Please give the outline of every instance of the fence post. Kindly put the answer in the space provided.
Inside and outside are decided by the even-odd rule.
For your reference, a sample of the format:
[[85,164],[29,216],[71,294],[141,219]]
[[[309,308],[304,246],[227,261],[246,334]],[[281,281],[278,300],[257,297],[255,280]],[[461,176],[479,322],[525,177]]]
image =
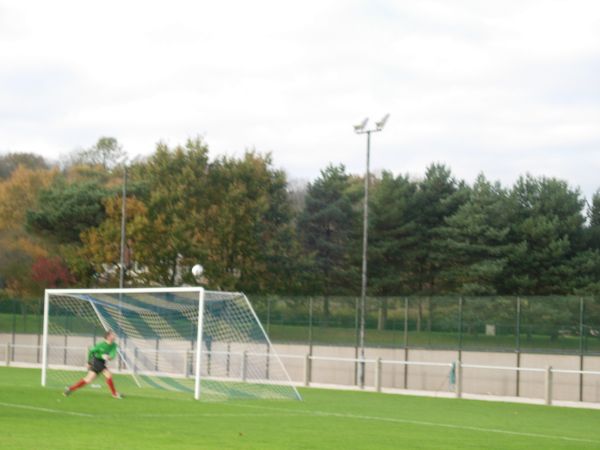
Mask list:
[[546,368],[545,377],[545,404],[548,405],[552,405],[553,385],[553,377],[552,368],[553,367],[549,366]]
[[382,386],[382,358],[378,357],[376,361],[375,368],[375,386],[376,392],[381,392]]
[[305,355],[304,368],[304,373],[305,371],[304,378],[304,384],[306,387],[310,386],[311,380],[312,364],[311,357],[310,353]]
[[68,360],[67,361],[68,354],[68,331],[70,328],[70,319],[69,321],[70,316],[66,315],[68,316],[65,316],[65,331],[63,347],[63,363],[66,367]]
[[41,362],[41,351],[42,345],[43,323],[43,299],[38,305],[38,310],[37,314],[38,318],[38,322],[37,344],[36,361],[39,365]]
[[[516,351],[516,363],[518,369],[521,365],[521,350],[520,345],[521,311],[521,300],[519,296],[517,296],[516,301],[516,322],[515,327],[516,339],[515,343]],[[517,398],[520,396],[520,371],[516,370],[515,379],[516,385],[515,388]]]
[[313,348],[313,300],[312,296],[310,297],[309,298],[309,314],[308,333],[309,349],[309,353],[312,354]]
[[10,361],[11,357],[10,353],[11,349],[11,345],[10,343],[6,343],[6,347],[5,352],[6,350],[5,357],[5,361],[7,368],[10,364]]
[[458,329],[459,336],[458,343],[458,360],[462,362],[463,332],[462,334],[463,328],[463,296],[459,296],[458,313]]
[[13,361],[15,357],[14,353],[16,341],[16,331],[17,305],[17,301],[13,297],[12,302],[13,307],[12,326],[12,343],[13,345],[11,349],[12,353],[10,358],[8,359],[13,359]]
[[459,359],[455,364],[455,393],[457,398],[461,398],[462,397],[463,385],[463,374],[462,363]]
[[354,360],[355,358],[354,367],[354,385],[358,385],[358,366],[359,344],[359,297],[355,297],[355,333]]
[[[580,327],[579,331],[580,335],[579,364],[579,370],[582,371],[584,370],[584,336],[585,332],[584,323],[584,313],[585,309],[584,298],[580,296],[580,314],[579,323]],[[579,401],[582,402],[583,400],[583,373],[579,373]]]
[[247,354],[247,350],[244,350],[242,358],[241,369],[241,373],[242,377],[241,377],[243,382],[246,382],[247,376],[247,359],[248,355]]
[[270,346],[271,345],[267,344],[266,349],[266,361],[265,376],[267,380],[270,378]]
[[205,352],[207,357],[207,362],[206,366],[207,374],[209,377],[211,375],[212,361],[212,340],[209,340],[206,342],[207,346],[207,351]]
[[[405,297],[404,308],[404,338],[403,336],[404,342],[404,361],[408,361],[409,356],[408,343],[408,316],[409,302],[408,297]],[[404,363],[403,368],[404,375],[403,380],[403,388],[407,389],[408,384],[407,379],[408,381],[408,365]]]
[[187,377],[188,376],[189,352],[188,350],[185,350],[183,354],[183,371],[184,377]]
[[266,326],[266,330],[268,336],[270,333],[270,326],[271,306],[271,300],[270,296],[267,296],[267,311]]
[[227,349],[226,368],[226,375],[228,379],[230,376],[230,369],[231,349],[231,344],[229,341],[227,344]]
[[133,354],[132,367],[132,371],[134,375],[137,373],[137,366],[138,352],[138,348],[136,347],[135,346]]
[[[155,371],[158,371],[159,361],[159,338],[157,335],[155,345]],[[201,346],[201,343],[200,344]]]

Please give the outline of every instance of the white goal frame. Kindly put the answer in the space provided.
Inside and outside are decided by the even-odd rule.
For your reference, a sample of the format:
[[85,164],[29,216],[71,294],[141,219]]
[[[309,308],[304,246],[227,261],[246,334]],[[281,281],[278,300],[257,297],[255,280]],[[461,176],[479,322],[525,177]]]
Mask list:
[[[201,395],[201,374],[203,325],[205,296],[205,289],[200,287],[162,287],[158,288],[132,288],[84,289],[45,289],[44,300],[43,329],[42,344],[42,360],[41,385],[45,387],[47,383],[48,361],[48,350],[50,295],[56,295],[132,294],[138,293],[142,294],[155,293],[198,293],[198,314],[194,374],[194,399],[199,400]],[[246,296],[240,293],[243,297],[270,348],[274,348],[264,328]],[[293,385],[285,367],[281,366],[289,384],[293,389],[297,398],[301,400],[299,393]],[[107,331],[108,325],[99,317],[102,327]],[[134,370],[130,370],[135,382],[140,385],[135,376]],[[124,363],[130,369],[127,359],[122,357]]]

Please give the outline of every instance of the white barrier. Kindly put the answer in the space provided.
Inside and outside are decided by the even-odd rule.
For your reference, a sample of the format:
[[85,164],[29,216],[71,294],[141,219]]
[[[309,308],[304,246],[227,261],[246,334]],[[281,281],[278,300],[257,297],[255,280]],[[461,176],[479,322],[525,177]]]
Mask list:
[[[313,385],[313,361],[352,363],[354,368],[359,364],[373,364],[373,384],[368,388],[377,392],[392,391],[384,388],[382,384],[382,376],[386,366],[398,365],[408,367],[434,367],[448,369],[449,384],[453,389],[454,395],[459,399],[463,394],[463,369],[473,369],[493,371],[505,371],[539,373],[544,375],[544,402],[550,406],[553,402],[554,374],[568,374],[577,375],[600,376],[600,371],[587,370],[557,369],[550,366],[543,368],[491,365],[468,364],[457,361],[450,363],[381,359],[383,358],[371,359],[352,358],[291,354],[278,354],[282,360],[289,359],[304,360],[303,380],[295,380],[295,384],[301,384],[307,387]],[[40,362],[32,363],[18,362],[14,356],[14,350],[19,348],[26,349],[41,350],[41,345],[5,343],[0,349],[4,350],[4,362],[7,367],[14,363],[20,366],[35,367],[41,367]],[[237,378],[245,382],[247,360],[248,356],[269,357],[269,353],[264,353],[225,351],[206,351],[206,355],[220,355],[240,358],[240,372]],[[179,350],[153,349],[144,349],[144,352],[169,355],[181,354],[184,360],[182,373],[187,376],[192,362],[193,350]],[[73,351],[87,351],[87,347],[52,345],[52,350]],[[128,373],[128,371],[118,368],[117,372]],[[327,383],[319,383],[319,385],[327,385]],[[79,368],[73,367],[74,371]]]

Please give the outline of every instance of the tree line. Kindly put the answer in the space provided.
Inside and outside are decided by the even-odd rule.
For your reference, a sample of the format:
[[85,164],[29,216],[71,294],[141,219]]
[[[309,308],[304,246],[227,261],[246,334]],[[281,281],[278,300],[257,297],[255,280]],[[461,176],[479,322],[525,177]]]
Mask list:
[[[325,166],[318,177],[305,185],[290,182],[285,172],[274,166],[270,155],[248,150],[242,157],[210,156],[207,144],[200,138],[173,147],[160,142],[149,157],[127,162],[126,264],[125,283],[129,286],[196,284],[189,270],[198,261],[206,268],[202,284],[209,288],[267,294],[324,295],[357,295],[360,291],[360,274],[362,245],[363,177],[348,173],[343,164]],[[368,267],[369,295],[532,295],[597,294],[600,290],[600,192],[588,204],[580,191],[560,179],[522,175],[510,188],[489,180],[482,174],[471,184],[456,178],[446,165],[432,163],[420,179],[387,171],[371,176]],[[122,192],[126,155],[115,138],[101,138],[93,147],[75,151],[57,165],[29,153],[0,154],[0,293],[21,297],[36,296],[46,287],[118,286]]]

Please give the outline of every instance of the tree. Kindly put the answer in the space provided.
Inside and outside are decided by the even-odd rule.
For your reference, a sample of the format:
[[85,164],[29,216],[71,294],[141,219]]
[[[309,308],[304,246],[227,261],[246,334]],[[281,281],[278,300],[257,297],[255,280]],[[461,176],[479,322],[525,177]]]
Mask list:
[[228,286],[251,292],[277,292],[295,290],[296,261],[299,250],[295,242],[295,231],[292,225],[292,215],[285,172],[273,169],[270,155],[263,156],[251,151],[246,153],[241,159],[222,157],[211,163],[209,173],[209,198],[208,213],[202,229],[204,235],[203,244],[209,256],[213,280],[224,288]]
[[61,243],[80,243],[80,236],[82,232],[91,227],[98,226],[105,218],[103,199],[109,194],[104,187],[95,183],[68,183],[62,178],[57,178],[50,187],[41,191],[35,207],[26,212],[26,221],[28,230],[40,235],[49,237]]
[[375,295],[384,296],[380,301],[378,324],[378,329],[384,329],[387,320],[388,296],[412,294],[411,285],[411,260],[406,258],[407,253],[416,245],[416,212],[413,208],[414,196],[417,188],[416,183],[410,181],[407,175],[395,177],[391,172],[383,172],[381,180],[375,183],[370,204],[369,243],[368,250],[369,284],[369,292]]
[[335,166],[331,165],[322,171],[319,178],[309,185],[305,200],[305,207],[298,220],[298,233],[304,250],[314,261],[311,286],[313,292],[321,292],[324,296],[324,314],[327,319],[329,313],[329,297],[334,294],[342,294],[356,291],[357,269],[351,262],[351,249],[355,244],[352,240],[352,232],[358,217],[348,193],[351,183],[343,165]]
[[22,228],[24,224],[27,209],[32,207],[36,204],[39,193],[48,187],[56,176],[56,172],[42,169],[29,169],[23,166],[18,166],[11,174],[9,178],[0,182],[0,229],[9,229]]
[[585,247],[600,250],[600,190],[593,193],[591,205],[588,206],[588,225],[585,230],[586,238],[586,243]]
[[33,282],[37,283],[40,292],[48,288],[64,288],[69,286],[75,282],[74,278],[67,267],[59,257],[39,257],[34,262],[31,268],[31,278]]
[[[416,214],[415,219],[415,245],[407,249],[405,256],[411,263],[412,292],[427,296],[427,303],[429,310],[427,327],[430,331],[433,320],[433,306],[429,296],[448,292],[449,288],[443,275],[444,269],[453,263],[451,255],[447,253],[444,240],[442,236],[446,218],[454,214],[465,201],[468,195],[468,189],[464,183],[458,181],[453,177],[449,168],[440,164],[432,164],[427,169],[425,178],[418,183],[412,207]],[[421,330],[423,315],[423,298],[418,296],[417,330]]]
[[600,226],[600,190],[597,190],[592,197],[592,203],[588,213],[591,227]]
[[104,219],[105,215],[103,205],[103,200],[109,193],[102,185],[95,182],[89,182],[81,181],[70,183],[65,179],[65,174],[55,178],[51,185],[39,193],[36,205],[27,210],[26,217],[26,228],[31,236],[41,239],[46,247],[51,248],[53,254],[60,257],[68,266],[70,272],[80,285],[89,286],[93,272],[89,260],[81,258],[80,253],[82,242],[82,235],[87,229],[99,225]]
[[568,292],[568,286],[565,282],[568,278],[572,270],[570,261],[584,242],[583,225],[585,221],[582,212],[584,202],[578,190],[571,190],[565,181],[545,177],[537,178],[528,175],[518,179],[510,193],[510,211],[509,220],[511,225],[507,240],[514,245],[502,276],[502,291],[507,293],[534,295],[562,294]]
[[464,183],[456,180],[452,175],[450,169],[443,165],[433,164],[427,168],[425,178],[418,183],[412,207],[416,214],[415,220],[416,230],[416,245],[412,248],[407,256],[411,259],[413,266],[412,276],[413,280],[413,292],[429,295],[446,292],[445,280],[441,275],[444,268],[453,263],[445,248],[445,243],[442,235],[446,224],[446,219],[455,213],[468,197],[468,189]]
[[[84,231],[81,236],[83,245],[79,252],[80,259],[89,263],[78,268],[79,273],[87,273],[103,284],[108,285],[117,285],[120,275],[121,213],[122,198],[117,196],[105,199],[104,204],[107,218],[97,227],[90,228]],[[140,266],[140,272],[135,264],[131,264],[135,260],[141,263],[147,259],[146,255],[151,254],[160,243],[159,230],[152,229],[152,224],[149,220],[147,207],[138,199],[134,197],[127,197],[126,228],[125,281],[129,284],[136,284],[143,280],[151,283],[152,279],[146,279],[145,268]]]
[[0,181],[0,276],[1,284],[6,285],[12,294],[21,297],[31,294],[30,271],[31,265],[35,259],[47,255],[47,250],[45,245],[33,236],[28,235],[25,230],[25,216],[26,210],[36,204],[38,193],[49,185],[55,175],[55,171],[40,169],[29,169],[19,164],[7,179]]
[[509,230],[507,210],[508,194],[498,183],[492,185],[481,173],[469,193],[468,200],[452,215],[446,218],[446,226],[440,230],[440,237],[445,241],[441,244],[445,247],[448,257],[442,273],[445,283],[450,291],[468,295],[489,295],[497,293],[499,278],[507,263],[507,257],[511,249],[506,240]]
[[89,148],[77,150],[70,155],[66,162],[66,166],[99,166],[105,170],[113,168],[121,164],[126,155],[126,153],[116,139],[112,137],[100,137],[96,144]]
[[[131,167],[132,181],[138,185],[138,196],[128,198],[127,245],[134,269],[130,271],[129,282],[174,285],[184,282],[194,283],[188,269],[200,261],[204,266],[208,286],[217,289],[242,290],[255,293],[267,290],[273,292],[294,289],[295,256],[298,252],[291,222],[291,213],[285,174],[281,171],[273,169],[270,156],[248,151],[242,158],[221,157],[210,163],[208,157],[208,147],[198,138],[174,149],[160,143],[154,154],[145,162]],[[114,197],[105,201],[106,220],[83,234],[85,257],[92,261],[97,274],[101,274],[109,284],[116,275],[119,256],[120,210],[120,197]]]
[[131,168],[131,180],[138,183],[140,192],[144,195],[140,199],[147,210],[147,224],[136,245],[135,260],[146,267],[139,281],[152,282],[170,286],[176,285],[180,275],[180,267],[191,266],[199,261],[206,261],[204,265],[209,274],[210,262],[206,260],[206,253],[201,245],[202,233],[203,215],[209,200],[208,171],[208,147],[201,139],[189,140],[182,146],[177,146],[172,149],[162,142],[158,144],[154,153],[146,162],[138,164]]
[[410,181],[407,176],[400,176],[396,177],[390,172],[384,172],[381,179],[373,190],[370,205],[370,226],[369,253],[370,281],[371,291],[377,295],[404,295],[412,293],[411,276],[411,261],[406,258],[407,251],[414,248],[416,244],[416,212],[413,207],[414,197],[417,188],[416,184]]
[[0,155],[0,180],[8,179],[16,169],[20,166],[23,168],[28,169],[33,171],[38,170],[44,171],[50,168],[46,160],[41,156],[31,153],[9,153],[5,155]]
[[572,293],[578,295],[592,295],[596,296],[600,295],[600,250],[596,249],[589,249],[579,252],[573,256],[569,262],[570,276],[564,281],[568,288],[568,293]]
[[573,292],[579,295],[600,295],[600,191],[596,191],[593,195],[591,204],[588,207],[587,213],[588,223],[584,228],[584,243],[578,250],[576,255],[571,260],[571,264],[572,275],[570,279]]

